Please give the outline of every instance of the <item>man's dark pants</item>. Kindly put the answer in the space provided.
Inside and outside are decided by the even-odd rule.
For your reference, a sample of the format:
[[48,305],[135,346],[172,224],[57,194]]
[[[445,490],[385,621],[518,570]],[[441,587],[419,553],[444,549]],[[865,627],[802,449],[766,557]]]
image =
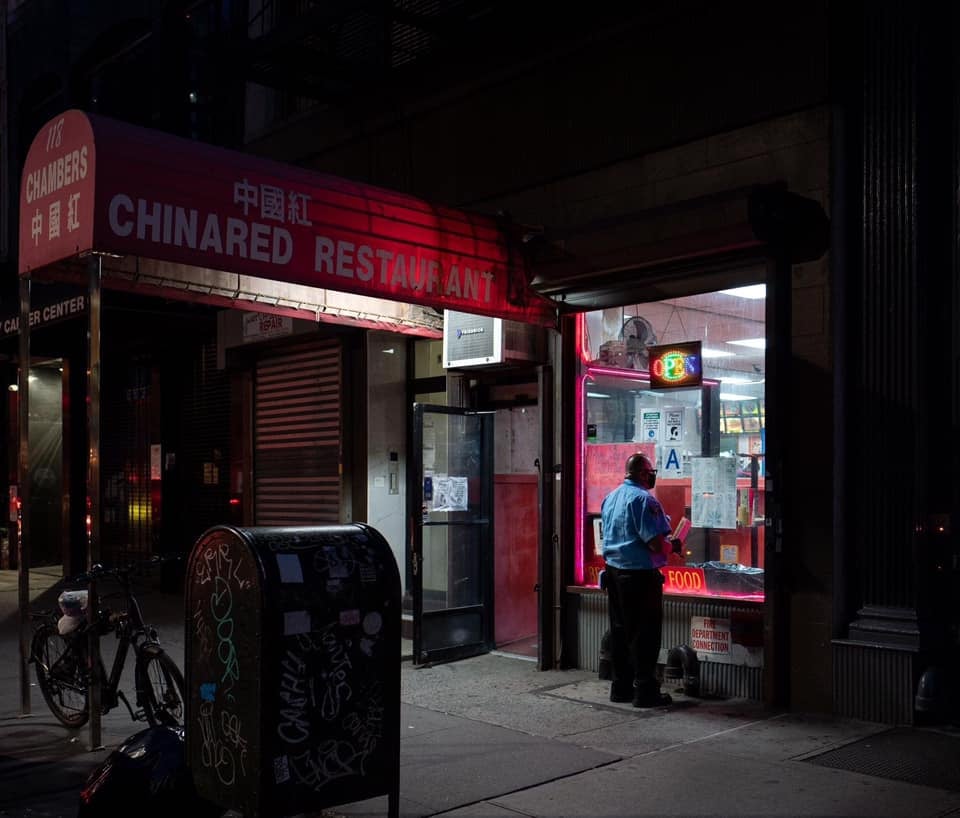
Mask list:
[[635,682],[641,695],[656,694],[660,689],[655,673],[661,645],[663,577],[659,570],[624,570],[606,566],[606,583],[608,595],[613,673],[612,688],[628,695]]

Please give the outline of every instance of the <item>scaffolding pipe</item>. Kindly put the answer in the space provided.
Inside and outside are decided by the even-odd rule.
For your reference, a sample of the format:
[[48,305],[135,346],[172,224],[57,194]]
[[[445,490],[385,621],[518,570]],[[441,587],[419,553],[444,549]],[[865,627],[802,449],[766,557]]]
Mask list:
[[29,397],[30,343],[30,319],[31,283],[29,277],[22,276],[19,285],[20,304],[19,335],[18,411],[18,488],[17,553],[18,575],[19,642],[20,716],[26,716],[31,714],[31,702],[29,676],[29,661],[31,638],[29,580],[30,552],[30,495],[29,462]]
[[[102,256],[93,254],[88,260],[89,286],[89,318],[87,340],[88,365],[87,378],[88,435],[86,501],[87,571],[100,561],[100,494],[101,324],[101,296]],[[101,702],[100,645],[97,624],[99,605],[96,582],[91,580],[89,586],[88,607],[89,659],[89,750],[96,750],[102,747]]]

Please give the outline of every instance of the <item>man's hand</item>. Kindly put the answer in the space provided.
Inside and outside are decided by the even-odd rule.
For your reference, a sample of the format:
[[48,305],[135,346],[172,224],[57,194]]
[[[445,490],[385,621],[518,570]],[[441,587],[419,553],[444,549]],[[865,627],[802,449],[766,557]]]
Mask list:
[[660,553],[664,555],[675,554],[683,554],[683,543],[680,539],[671,537],[667,535],[662,535],[647,542],[647,547],[654,553]]

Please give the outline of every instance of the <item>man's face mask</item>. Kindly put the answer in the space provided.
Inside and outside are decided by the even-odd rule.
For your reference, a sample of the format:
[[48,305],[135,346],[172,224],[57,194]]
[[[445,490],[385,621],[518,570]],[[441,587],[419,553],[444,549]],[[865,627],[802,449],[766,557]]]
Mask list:
[[656,481],[656,477],[657,469],[641,468],[633,475],[633,480],[648,489],[652,489],[655,485]]

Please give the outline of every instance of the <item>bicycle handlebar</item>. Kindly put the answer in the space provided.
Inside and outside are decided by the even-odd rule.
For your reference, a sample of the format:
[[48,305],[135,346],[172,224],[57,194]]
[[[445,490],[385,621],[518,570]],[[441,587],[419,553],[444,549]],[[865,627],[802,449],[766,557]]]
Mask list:
[[132,563],[125,566],[107,567],[100,563],[95,563],[90,570],[62,579],[60,584],[81,585],[88,585],[93,581],[113,577],[125,584],[129,581],[130,576],[151,567],[167,562],[176,561],[182,559],[183,555],[156,555],[138,563]]

